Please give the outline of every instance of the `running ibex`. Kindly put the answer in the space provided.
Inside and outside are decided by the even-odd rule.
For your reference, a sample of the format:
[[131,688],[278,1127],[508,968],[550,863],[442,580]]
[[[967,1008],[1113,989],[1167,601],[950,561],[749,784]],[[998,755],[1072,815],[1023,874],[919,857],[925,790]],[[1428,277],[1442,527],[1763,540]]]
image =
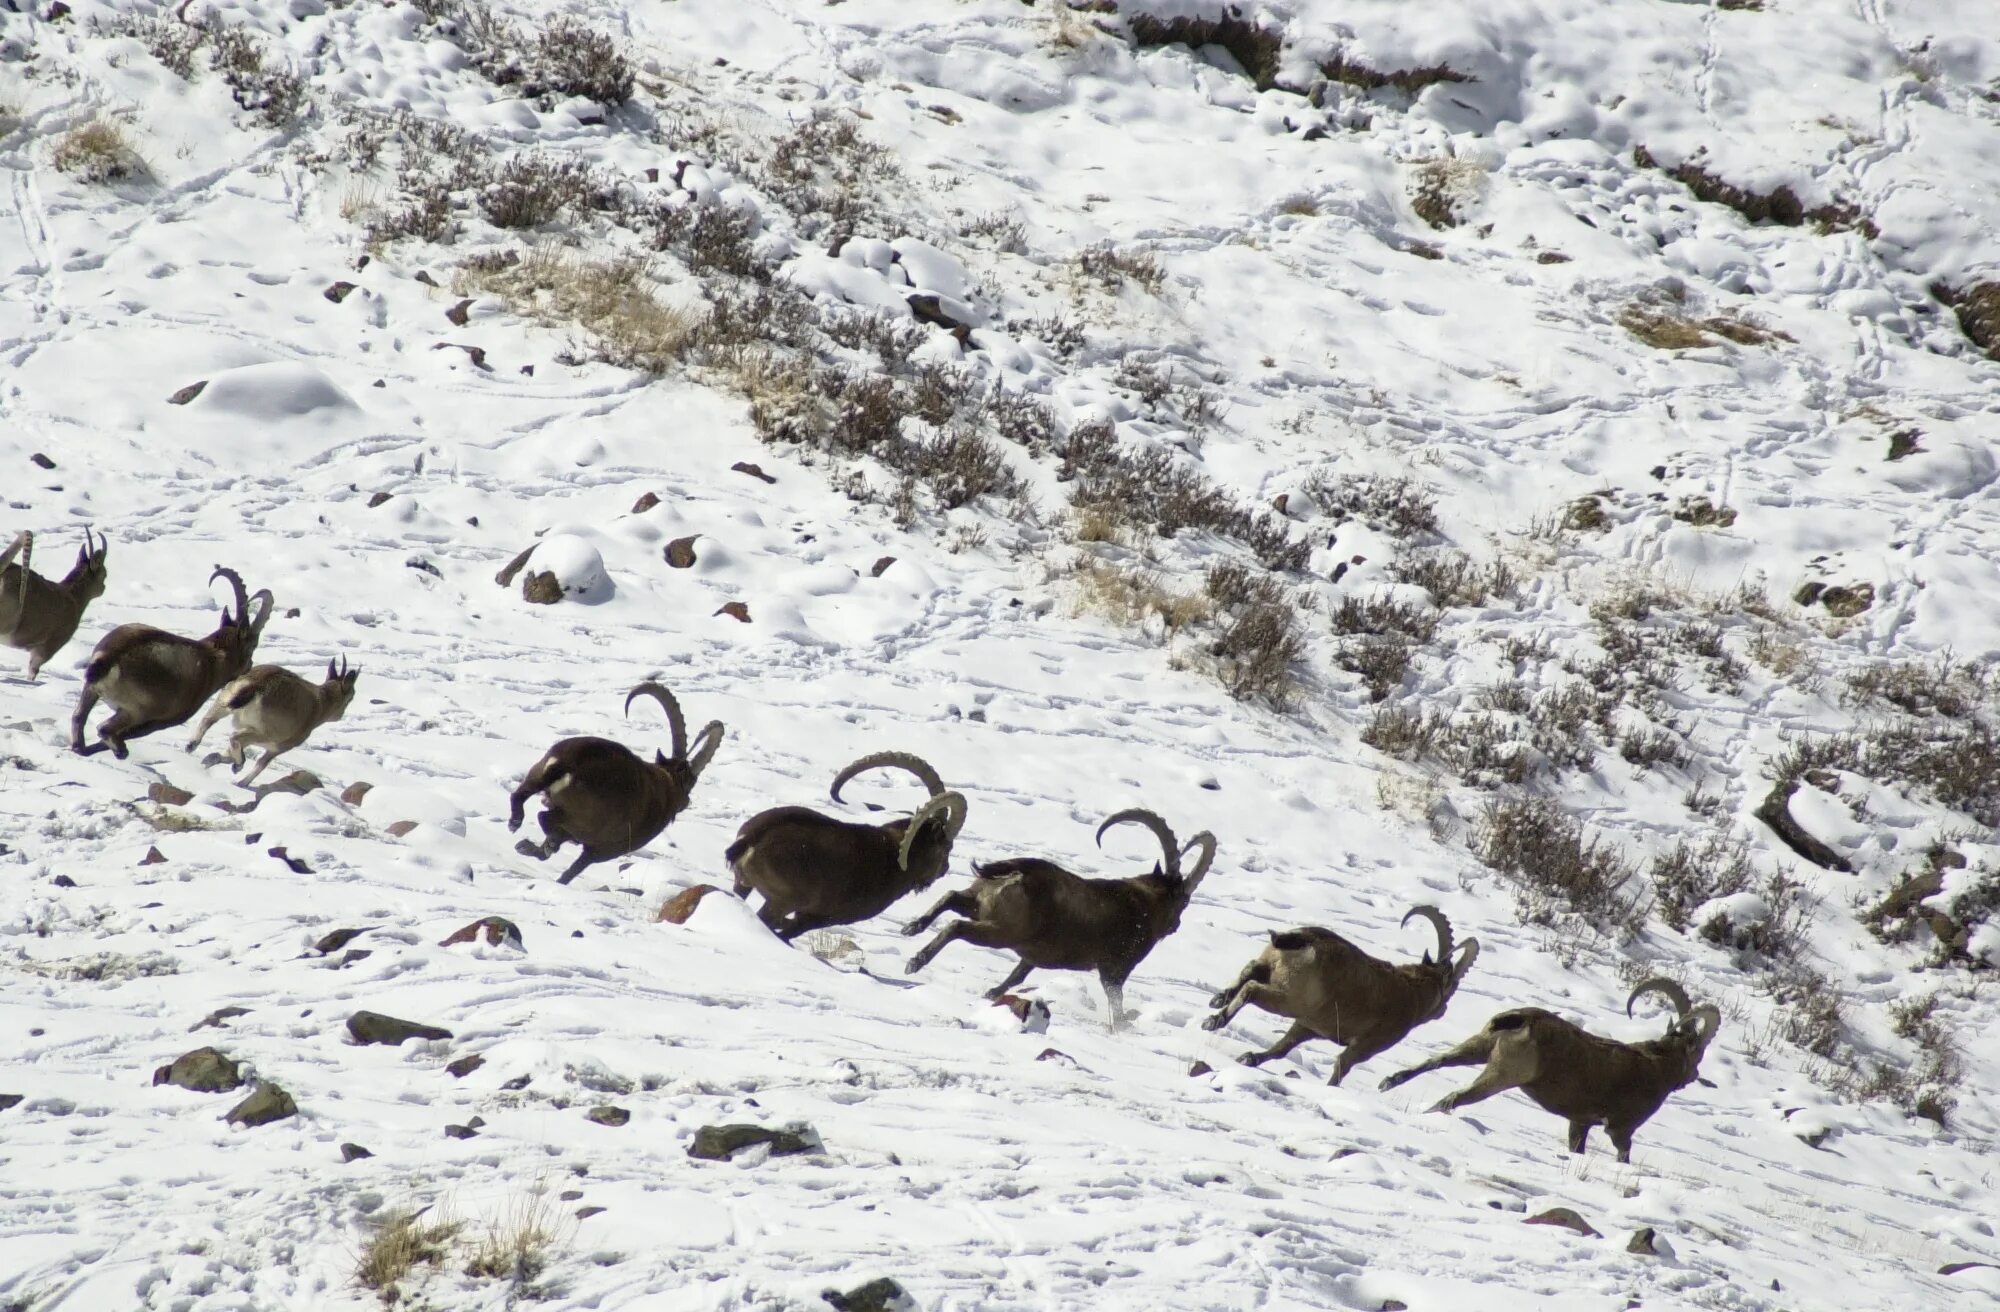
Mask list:
[[[986,995],[994,999],[1017,986],[1034,969],[1096,970],[1105,992],[1114,1030],[1126,1022],[1121,996],[1126,979],[1160,941],[1179,928],[1181,916],[1214,859],[1215,837],[1204,830],[1182,847],[1164,820],[1149,810],[1126,809],[1111,816],[1098,828],[1097,840],[1118,824],[1137,823],[1152,831],[1162,844],[1162,861],[1148,874],[1121,879],[1091,879],[1078,876],[1052,862],[1033,858],[1008,860],[975,867],[975,884],[947,896],[901,931],[907,936],[919,934],[947,911],[967,918],[950,923],[906,964],[906,974],[918,971],[955,939],[1017,953],[1019,961],[1006,978]],[[1198,847],[1201,856],[1193,870],[1182,874],[1182,856]]]
[[241,770],[248,748],[264,747],[264,757],[238,782],[247,787],[282,753],[297,747],[321,724],[342,719],[353,698],[358,672],[343,660],[329,662],[325,681],[315,684],[277,665],[259,665],[224,687],[217,695],[189,743],[188,750],[193,752],[218,720],[234,713],[229,758],[233,767]]
[[[84,688],[72,719],[71,750],[86,756],[109,747],[118,758],[125,758],[130,740],[185,723],[223,685],[247,671],[274,601],[268,589],[249,597],[237,572],[217,565],[209,580],[226,579],[234,592],[234,608],[225,608],[219,628],[204,639],[191,639],[142,624],[121,625],[98,642],[85,668]],[[98,743],[87,747],[83,738],[88,716],[100,698],[114,708],[114,714],[98,728]],[[247,613],[252,599],[261,603],[254,618]]]
[[1402,925],[1419,916],[1429,921],[1438,935],[1437,956],[1425,955],[1420,963],[1393,965],[1378,960],[1333,931],[1315,927],[1272,933],[1270,946],[1243,971],[1236,983],[1210,1000],[1217,1013],[1204,1021],[1204,1029],[1219,1030],[1248,1005],[1293,1020],[1291,1027],[1269,1050],[1245,1054],[1241,1060],[1253,1066],[1284,1056],[1308,1039],[1323,1038],[1344,1045],[1328,1084],[1337,1086],[1352,1068],[1396,1044],[1417,1027],[1440,1016],[1479,952],[1477,939],[1467,939],[1455,957],[1451,924],[1435,906],[1419,905],[1404,915]]
[[657,753],[650,764],[616,741],[586,735],[557,741],[533,766],[510,797],[509,831],[519,830],[528,798],[546,793],[546,805],[538,818],[545,838],[538,844],[522,838],[515,850],[544,861],[566,842],[576,842],[583,850],[557,882],[567,884],[590,865],[631,853],[648,843],[688,806],[693,788],[725,734],[722,722],[712,721],[703,728],[690,753],[683,714],[675,697],[662,685],[649,681],[632,688],[625,701],[627,714],[634,699],[648,695],[660,703],[668,721],[673,751],[671,758]]
[[1420,1074],[1448,1066],[1486,1065],[1472,1085],[1437,1102],[1430,1111],[1449,1111],[1517,1087],[1542,1108],[1569,1120],[1568,1150],[1581,1155],[1591,1127],[1603,1125],[1622,1162],[1628,1162],[1633,1133],[1660,1108],[1671,1093],[1696,1079],[1700,1060],[1716,1032],[1721,1014],[1714,1005],[1693,1006],[1681,985],[1662,977],[1641,982],[1628,998],[1627,1015],[1639,997],[1656,992],[1671,1001],[1678,1014],[1663,1037],[1630,1044],[1594,1035],[1554,1013],[1538,1008],[1519,1008],[1495,1015],[1477,1035],[1435,1058],[1383,1079],[1381,1088],[1393,1088]]
[[901,897],[929,886],[946,872],[953,844],[967,818],[967,801],[961,793],[945,789],[938,773],[924,760],[909,753],[886,751],[862,757],[842,769],[831,784],[831,798],[838,803],[843,785],[865,771],[888,766],[906,771],[924,785],[931,796],[913,815],[873,825],[840,820],[797,805],[772,808],[746,821],[725,853],[740,898],[755,890],[763,896],[759,917],[785,942],[815,928],[855,923],[878,915]]
[[57,582],[34,573],[30,567],[34,534],[22,531],[0,556],[0,643],[28,651],[27,679],[34,682],[43,666],[74,634],[89,603],[105,592],[108,545],[101,537],[93,545],[91,532],[87,529],[74,566],[64,578]]

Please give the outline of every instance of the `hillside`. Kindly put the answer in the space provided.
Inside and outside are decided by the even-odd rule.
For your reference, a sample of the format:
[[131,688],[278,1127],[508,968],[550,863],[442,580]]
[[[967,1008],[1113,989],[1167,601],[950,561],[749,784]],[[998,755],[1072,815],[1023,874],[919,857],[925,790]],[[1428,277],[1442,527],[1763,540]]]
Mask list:
[[[89,527],[109,540],[109,587],[35,683],[0,659],[0,1309],[806,1309],[885,1277],[918,1309],[1732,1309],[1984,1308],[2000,1291],[1996,1209],[2000,900],[2000,40],[1972,0],[1433,0],[843,0],[70,2],[0,13],[0,546],[31,529],[35,570],[60,577]],[[1098,824],[1135,805],[1219,841],[1214,873],[1128,985],[1121,1031],[1088,973],[1036,971],[1046,1030],[984,1000],[1012,958],[962,943],[913,976],[900,926],[991,859],[1043,855],[1092,876],[1143,872],[1153,839]],[[207,634],[227,597],[217,565],[276,598],[257,656],[311,674],[341,656],[361,671],[354,706],[245,790],[179,726],[88,758],[68,746],[90,647],[125,622]],[[749,816],[782,803],[881,821],[923,797],[892,771],[825,793],[843,764],[881,749],[917,753],[970,802],[948,875],[878,918],[780,943],[729,889],[722,852]],[[1376,1087],[1512,1007],[1543,1006],[1619,1040],[1658,1036],[1671,1012],[1627,995],[1659,975],[1723,1014],[1700,1074],[1640,1129],[1629,1165],[1516,1094],[1428,1115],[1471,1069]],[[1333,1044],[1249,1068],[1285,1023],[1255,1010],[1210,1033],[1209,1002],[1280,929],[1321,924],[1396,962],[1432,947],[1410,906],[1433,903],[1482,950],[1448,1011],[1332,1088]],[[586,733],[666,750],[648,679],[727,733],[684,814],[645,849],[561,884],[506,829],[508,794],[555,739]],[[694,1159],[702,1126],[800,1123],[816,1151]],[[241,1066],[241,1092],[190,1092],[153,1073],[209,1044]],[[443,1028],[451,1037],[361,1046],[345,1022],[364,1009]],[[283,1087],[297,1114],[247,1128],[223,1120],[258,1080]],[[661,906],[697,884],[721,886],[675,924]],[[492,916],[519,941],[448,940]],[[1563,1206],[1597,1233],[1523,1223]]]

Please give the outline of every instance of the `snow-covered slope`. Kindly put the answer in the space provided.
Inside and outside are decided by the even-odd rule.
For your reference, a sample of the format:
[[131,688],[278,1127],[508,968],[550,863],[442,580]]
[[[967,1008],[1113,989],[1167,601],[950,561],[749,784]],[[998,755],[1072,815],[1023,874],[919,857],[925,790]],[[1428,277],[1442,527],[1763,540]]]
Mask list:
[[[38,682],[0,681],[0,1308],[210,1310],[366,1307],[357,1259],[384,1218],[416,1207],[465,1224],[407,1306],[702,1309],[824,1306],[824,1290],[893,1276],[920,1308],[1730,1308],[1984,1307],[2000,1292],[1989,726],[2000,650],[1999,374],[1942,301],[2000,278],[2000,44],[1974,2],[678,0],[574,3],[554,48],[540,6],[79,2],[0,16],[0,534],[65,569],[84,524],[110,539],[110,588]],[[962,945],[910,980],[897,929],[978,860],[1046,854],[1086,873],[1132,873],[1153,853],[1097,823],[1126,805],[1214,831],[1221,857],[1179,929],[1127,989],[1130,1030],[1108,1032],[1097,982],[1042,972],[1024,990],[1051,1009],[1045,1034],[980,997],[1009,958]],[[275,766],[321,786],[269,793],[184,750],[186,729],[135,742],[129,760],[68,751],[88,647],[113,624],[206,633],[218,563],[277,599],[259,656],[306,672],[342,654],[362,670],[348,717]],[[783,946],[726,894],[655,921],[669,896],[728,881],[720,853],[745,817],[776,803],[908,805],[892,776],[823,802],[845,762],[912,751],[971,799],[951,875],[885,918]],[[1658,1034],[1621,1013],[1632,982],[1673,975],[1725,1015],[1702,1069],[1639,1133],[1633,1162],[1563,1153],[1562,1122],[1510,1094],[1450,1116],[1422,1111],[1472,1072],[1375,1089],[1497,1010],[1539,1004],[1621,1038]],[[1234,1063],[1282,1024],[1258,1012],[1206,1033],[1207,1000],[1280,928],[1322,923],[1396,960],[1428,946],[1403,912],[1435,902],[1484,949],[1448,1013],[1331,1090],[1329,1044],[1257,1071]],[[565,887],[505,830],[507,793],[553,740],[581,732],[665,744],[649,707],[620,701],[650,677],[729,732],[693,803],[660,840]],[[1481,863],[1493,798],[1548,796],[1635,868],[1635,926],[1603,932]],[[1173,536],[1100,496],[1072,434],[1111,424],[1121,449],[1200,471],[1229,514]],[[1231,604],[1203,593],[1218,563],[1270,577],[1300,647],[1281,706],[1225,688]],[[153,1084],[154,1069],[211,1043],[295,1099],[297,1115],[242,1129],[224,1122],[237,1097]],[[971,380],[934,423],[864,448],[861,393],[842,379]],[[1790,807],[1852,874],[1801,861],[1757,816],[1783,759],[1858,731]],[[1971,932],[1935,962],[1931,929],[1882,942],[1865,914],[1914,870]],[[1392,599],[1433,623],[1374,692],[1342,605]],[[687,1155],[704,1124],[809,1122],[823,1151],[709,1163]],[[522,1281],[466,1273],[480,1234],[539,1214],[555,1233],[547,1268]],[[1673,929],[1661,910],[1676,844],[1756,875]],[[547,83],[561,53],[604,33],[638,70],[616,107]],[[505,160],[589,166],[571,204],[501,227]],[[1237,51],[1134,45],[1135,18],[1228,20]],[[1757,223],[1691,189],[1782,187],[1819,221]],[[531,605],[494,574],[541,538],[530,567],[588,585],[560,604]],[[1922,716],[1854,688],[1948,659]],[[442,1025],[451,1039],[357,1047],[357,1010]],[[76,131],[116,123],[134,155],[97,181],[79,171]],[[1007,471],[962,500],[915,438]],[[1598,694],[1566,764],[1537,707]],[[219,62],[217,30],[253,32],[266,71]],[[898,335],[857,328],[844,305],[945,324]],[[1462,563],[1487,584],[1454,599],[1415,568]],[[1391,739],[1384,715],[1437,716],[1435,746]],[[502,916],[522,946],[444,942]],[[1520,752],[1477,755],[1477,733],[1519,734]],[[1600,1235],[1526,1218],[1575,1208]],[[1928,1092],[1956,1102],[1936,1121],[1905,1109]]]

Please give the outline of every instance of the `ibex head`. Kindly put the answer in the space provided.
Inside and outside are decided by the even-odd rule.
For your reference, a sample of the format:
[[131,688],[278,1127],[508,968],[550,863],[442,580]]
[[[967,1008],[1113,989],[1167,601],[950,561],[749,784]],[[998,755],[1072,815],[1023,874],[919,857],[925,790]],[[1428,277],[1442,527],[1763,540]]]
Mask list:
[[657,682],[648,681],[635,686],[628,694],[625,705],[627,715],[633,701],[642,696],[651,697],[661,705],[669,726],[672,752],[670,756],[656,751],[654,765],[673,770],[684,777],[685,786],[691,788],[714,755],[725,732],[721,721],[711,721],[704,727],[694,743],[691,756],[683,712],[677,700],[669,690]]
[[107,582],[108,542],[99,535],[93,544],[91,529],[86,528],[75,564],[61,585],[80,601],[94,600],[104,592]]

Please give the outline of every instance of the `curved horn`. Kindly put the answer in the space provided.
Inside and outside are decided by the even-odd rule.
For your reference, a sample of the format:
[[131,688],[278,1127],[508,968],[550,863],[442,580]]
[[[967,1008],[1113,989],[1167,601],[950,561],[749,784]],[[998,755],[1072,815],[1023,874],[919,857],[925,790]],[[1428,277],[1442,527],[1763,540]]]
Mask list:
[[1131,808],[1115,813],[1104,821],[1097,832],[1097,842],[1101,849],[1103,835],[1110,829],[1122,823],[1138,823],[1152,831],[1161,842],[1163,851],[1162,870],[1169,877],[1180,878],[1179,845],[1171,829],[1162,818],[1150,810]]
[[249,626],[253,637],[259,637],[271,614],[274,604],[274,595],[267,589],[261,589],[250,596],[250,601],[258,603],[257,613],[251,620]]
[[924,784],[933,799],[945,792],[940,776],[927,762],[913,754],[894,751],[884,751],[867,755],[852,762],[838,773],[831,786],[831,798],[836,802],[840,801],[840,789],[854,777],[868,770],[884,766],[899,768],[911,774]]
[[1677,1010],[1677,1019],[1686,1019],[1693,1004],[1682,986],[1673,980],[1663,977],[1652,977],[1641,982],[1629,996],[1627,1006],[1628,1017],[1632,1014],[1632,1009],[1638,998],[1649,993],[1657,993],[1666,998]]
[[1714,1004],[1703,1004],[1690,1010],[1687,1017],[1687,1023],[1693,1026],[1699,1037],[1699,1044],[1703,1049],[1711,1042],[1719,1027],[1720,1019],[1719,1009]]
[[1454,990],[1479,955],[1480,947],[1477,938],[1469,938],[1460,947],[1459,959],[1451,967],[1452,986]]
[[719,721],[710,721],[700,731],[691,747],[689,763],[692,774],[698,778],[713,756],[724,736],[724,725]]
[[963,795],[954,791],[945,791],[930,799],[913,814],[904,833],[898,855],[899,868],[907,870],[910,853],[917,835],[924,825],[941,811],[945,812],[947,841],[955,838],[966,818],[967,802]]
[[234,612],[225,610],[225,616],[233,614],[235,621],[240,624],[248,612],[248,598],[246,588],[239,574],[232,569],[218,565],[214,569],[208,582],[212,584],[218,578],[226,579],[231,585],[234,596]]
[[679,760],[686,760],[688,746],[684,716],[678,703],[671,692],[657,682],[645,681],[630,690],[624,704],[624,712],[628,715],[633,701],[643,695],[653,697],[662,707],[668,722],[672,743],[672,758]]
[[1181,849],[1181,855],[1184,860],[1190,850],[1200,849],[1200,856],[1192,871],[1183,876],[1183,881],[1190,895],[1194,891],[1208,871],[1214,859],[1217,844],[1214,835],[1208,831],[1201,831],[1193,836]]
[[1454,936],[1449,921],[1437,907],[1427,904],[1412,907],[1401,920],[1400,925],[1405,927],[1412,918],[1420,917],[1430,922],[1438,937],[1438,952],[1435,962],[1440,965],[1449,965],[1454,947]]

